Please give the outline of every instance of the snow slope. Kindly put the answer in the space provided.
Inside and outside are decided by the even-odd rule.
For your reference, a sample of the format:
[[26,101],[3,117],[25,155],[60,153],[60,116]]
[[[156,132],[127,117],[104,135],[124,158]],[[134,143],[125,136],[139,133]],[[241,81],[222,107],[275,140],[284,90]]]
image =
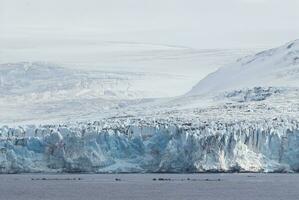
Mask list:
[[277,48],[268,50],[240,59],[235,63],[221,68],[209,75],[192,88],[188,95],[200,95],[208,93],[213,93],[221,91],[226,91],[245,88],[252,88],[256,86],[267,87],[271,86],[282,87],[299,87],[299,40],[296,40],[287,44]]

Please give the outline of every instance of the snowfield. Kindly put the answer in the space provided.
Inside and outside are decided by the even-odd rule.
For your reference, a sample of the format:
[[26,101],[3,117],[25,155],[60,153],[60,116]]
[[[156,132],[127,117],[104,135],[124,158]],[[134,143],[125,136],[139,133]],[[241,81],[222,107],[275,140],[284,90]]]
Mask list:
[[[280,47],[262,52],[239,60],[235,63],[221,68],[203,79],[185,95],[175,97],[144,99],[137,89],[127,89],[127,85],[136,79],[136,74],[124,76],[118,73],[120,84],[109,82],[100,89],[98,78],[93,79],[78,72],[73,75],[67,72],[61,77],[64,73],[63,69],[55,68],[59,73],[36,79],[34,75],[28,79],[24,75],[29,68],[16,68],[16,74],[2,76],[7,72],[2,68],[1,89],[6,92],[1,93],[2,104],[9,106],[1,113],[9,112],[15,104],[14,100],[6,101],[11,97],[21,96],[26,99],[26,94],[39,90],[39,95],[49,91],[56,94],[44,98],[34,96],[29,99],[37,104],[49,101],[49,108],[64,99],[70,99],[69,103],[64,102],[62,107],[53,107],[53,118],[57,117],[56,113],[63,109],[64,122],[43,122],[30,124],[30,119],[19,123],[5,123],[5,115],[1,115],[2,128],[0,128],[0,172],[5,173],[36,172],[92,172],[96,173],[121,172],[215,172],[299,172],[299,78],[299,39]],[[58,81],[63,83],[62,87],[65,92],[61,98],[54,92],[63,91],[55,83],[35,88],[43,78],[54,83]],[[82,95],[87,98],[93,95],[105,100],[104,102],[111,105],[106,110],[99,107],[106,104],[95,102],[95,98],[90,98],[90,104],[83,103]],[[76,109],[85,110],[78,119]],[[113,94],[103,92],[107,87],[112,88]],[[17,103],[26,108],[26,103],[19,99]],[[51,109],[46,110],[51,117]],[[86,92],[82,92],[84,87],[88,88]],[[105,73],[104,80],[109,79]],[[18,75],[18,79],[10,79]],[[78,103],[74,103],[78,95]],[[42,112],[44,108],[35,111]]]

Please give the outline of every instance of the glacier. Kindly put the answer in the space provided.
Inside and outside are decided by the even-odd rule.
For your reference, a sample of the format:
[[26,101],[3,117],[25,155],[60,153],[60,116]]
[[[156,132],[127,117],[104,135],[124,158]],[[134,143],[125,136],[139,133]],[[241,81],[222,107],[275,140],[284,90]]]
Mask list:
[[[55,173],[148,173],[163,172],[171,173],[230,172],[299,172],[299,102],[298,71],[299,41],[297,40],[277,48],[269,50],[241,59],[232,65],[221,68],[201,81],[187,94],[175,97],[138,99],[143,95],[131,96],[137,88],[127,90],[126,83],[134,85],[139,78],[139,74],[130,74],[130,79],[126,79],[126,75],[101,73],[97,74],[75,71],[71,74],[64,69],[53,66],[46,68],[55,75],[48,74],[44,79],[45,87],[37,87],[41,80],[39,74],[45,74],[38,63],[32,63],[24,68],[23,64],[2,67],[0,86],[0,111],[0,173],[32,173],[36,172]],[[118,91],[118,95],[114,96],[96,91],[100,83],[104,84],[102,88],[104,91],[107,83],[112,91]],[[111,82],[109,78],[122,80],[119,82]],[[84,92],[81,91],[86,85],[88,90]],[[33,71],[38,75],[26,72]],[[62,78],[55,74],[63,74]],[[16,81],[12,77],[19,77]],[[91,84],[78,84],[82,82]],[[152,82],[150,77],[148,84]]]
[[88,172],[92,173],[149,172],[174,172],[179,173],[192,172],[299,172],[299,122],[293,119],[276,118],[270,121],[257,121],[253,122],[241,121],[200,121],[186,122],[182,120],[167,120],[163,119],[157,120],[128,119],[108,121],[100,121],[71,124],[13,127],[3,126],[0,130],[0,173],[48,172]]

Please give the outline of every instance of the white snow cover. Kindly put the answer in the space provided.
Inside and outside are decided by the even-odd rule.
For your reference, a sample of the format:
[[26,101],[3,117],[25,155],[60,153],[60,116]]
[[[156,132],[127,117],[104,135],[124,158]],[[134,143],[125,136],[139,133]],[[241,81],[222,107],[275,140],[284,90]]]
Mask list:
[[235,89],[250,88],[258,86],[266,87],[269,86],[298,87],[299,83],[299,39],[289,43],[278,48],[268,50],[258,53],[255,55],[246,57],[238,60],[236,63],[225,66],[213,73],[212,73],[195,85],[188,95],[199,95],[209,93],[213,93],[221,91],[226,91]]
[[[129,106],[124,106],[117,109],[108,109],[105,116],[101,110],[92,113],[85,119],[83,114],[75,123],[74,120],[63,123],[50,123],[43,125],[16,124],[7,126],[4,122],[0,130],[0,172],[5,173],[36,172],[150,172],[230,172],[234,171],[267,172],[299,172],[299,102],[298,71],[299,67],[298,60],[299,41],[297,40],[281,47],[263,52],[240,60],[235,64],[222,68],[205,78],[186,95],[174,98],[137,101],[133,100]],[[18,95],[18,89],[2,83],[2,87],[6,87],[7,95]],[[34,87],[31,82],[20,82],[24,91],[31,91]],[[70,111],[74,108],[74,104],[64,104]]]

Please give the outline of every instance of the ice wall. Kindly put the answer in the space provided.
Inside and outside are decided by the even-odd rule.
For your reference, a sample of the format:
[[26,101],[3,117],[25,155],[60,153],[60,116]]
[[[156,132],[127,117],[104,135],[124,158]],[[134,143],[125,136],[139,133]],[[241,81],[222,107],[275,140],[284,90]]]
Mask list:
[[246,171],[257,172],[299,171],[299,124],[296,120],[274,118],[268,121],[244,122],[199,121],[190,123],[182,122],[165,122],[153,121],[149,123],[140,122],[118,122],[110,124],[98,122],[90,123],[82,123],[73,125],[45,126],[31,126],[10,128],[5,126],[0,129],[0,173],[40,172],[170,172],[205,172],[209,171],[216,172]]

